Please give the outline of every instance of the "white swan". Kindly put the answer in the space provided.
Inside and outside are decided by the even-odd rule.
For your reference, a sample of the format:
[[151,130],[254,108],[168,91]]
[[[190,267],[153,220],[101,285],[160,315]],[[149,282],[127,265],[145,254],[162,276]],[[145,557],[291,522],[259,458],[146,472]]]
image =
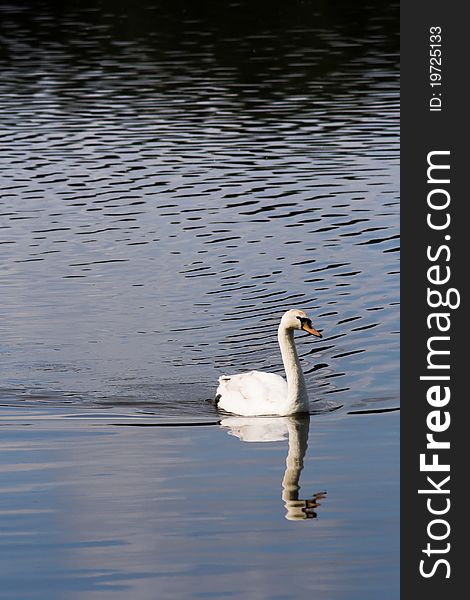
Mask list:
[[303,330],[318,337],[322,337],[320,333],[312,327],[311,321],[303,310],[292,309],[283,314],[278,330],[278,339],[287,381],[277,374],[255,371],[234,375],[220,377],[215,399],[218,408],[230,413],[246,416],[253,416],[274,415],[285,416],[309,411],[308,399],[306,385],[294,343],[294,330]]

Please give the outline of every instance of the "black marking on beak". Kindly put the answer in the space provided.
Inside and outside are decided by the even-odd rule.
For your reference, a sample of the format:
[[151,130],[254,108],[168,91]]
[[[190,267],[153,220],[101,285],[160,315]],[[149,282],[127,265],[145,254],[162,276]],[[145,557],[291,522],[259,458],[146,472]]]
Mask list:
[[320,338],[322,337],[321,333],[316,330],[313,326],[311,320],[308,318],[297,316],[295,317],[300,320],[301,324],[301,327],[303,330]]

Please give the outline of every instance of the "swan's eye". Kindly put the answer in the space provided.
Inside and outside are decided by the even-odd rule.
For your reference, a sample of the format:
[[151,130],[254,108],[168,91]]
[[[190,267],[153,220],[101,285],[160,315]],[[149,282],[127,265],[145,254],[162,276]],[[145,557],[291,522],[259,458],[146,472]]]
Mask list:
[[312,327],[312,323],[310,319],[308,318],[297,316],[295,317],[298,319],[299,319],[302,329],[304,325],[306,325],[310,327]]

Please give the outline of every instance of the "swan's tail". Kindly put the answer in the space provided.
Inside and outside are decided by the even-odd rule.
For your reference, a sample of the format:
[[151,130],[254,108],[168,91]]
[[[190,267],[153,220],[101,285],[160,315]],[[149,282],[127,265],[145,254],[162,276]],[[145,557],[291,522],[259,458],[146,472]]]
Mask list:
[[227,388],[227,386],[231,379],[231,376],[224,375],[220,377],[219,376],[218,383],[219,383],[218,387],[216,391],[216,395],[214,399],[214,405],[217,406],[222,396],[222,394]]

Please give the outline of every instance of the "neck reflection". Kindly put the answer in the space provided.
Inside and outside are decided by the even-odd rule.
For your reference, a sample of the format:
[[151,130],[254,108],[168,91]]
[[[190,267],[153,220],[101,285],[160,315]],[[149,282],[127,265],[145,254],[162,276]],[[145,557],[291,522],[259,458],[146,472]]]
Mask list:
[[235,416],[222,419],[221,426],[227,428],[229,434],[237,437],[244,442],[270,442],[282,440],[288,437],[288,451],[286,459],[286,467],[282,483],[282,498],[286,511],[285,518],[289,520],[303,520],[317,517],[316,508],[320,505],[320,501],[325,497],[326,491],[318,492],[307,498],[300,498],[300,475],[304,465],[304,458],[307,450],[310,418],[309,414],[285,417],[243,417]]

